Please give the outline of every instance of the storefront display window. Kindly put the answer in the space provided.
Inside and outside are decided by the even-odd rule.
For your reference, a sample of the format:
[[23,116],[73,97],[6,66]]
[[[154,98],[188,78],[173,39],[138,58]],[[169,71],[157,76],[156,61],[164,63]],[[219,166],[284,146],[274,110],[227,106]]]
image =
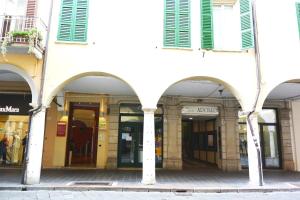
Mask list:
[[[140,104],[122,104],[120,107],[120,115],[119,134],[118,157],[118,167],[141,167],[143,159],[143,122],[144,118],[142,109]],[[163,158],[162,154],[163,142],[163,110],[161,106],[159,106],[155,114],[155,151],[156,167],[162,167],[162,162]]]
[[29,104],[31,101],[31,95],[27,94],[0,94],[0,148],[0,165],[12,165],[17,166],[22,164],[24,159],[24,152],[27,139],[28,131],[28,127],[29,119],[28,112],[30,108]]
[[[279,139],[279,135],[277,129],[278,126],[276,116],[276,109],[263,109],[258,116],[258,120],[259,128],[262,153],[262,159],[264,168],[280,168],[281,164],[280,163]],[[239,132],[240,154],[240,161],[242,168],[247,168],[248,166],[247,138],[247,127],[245,118],[241,118],[239,121]]]
[[11,115],[7,116],[0,116],[0,162],[4,165],[21,165],[23,161],[24,155],[24,148],[25,148],[28,126],[28,116],[14,116]]

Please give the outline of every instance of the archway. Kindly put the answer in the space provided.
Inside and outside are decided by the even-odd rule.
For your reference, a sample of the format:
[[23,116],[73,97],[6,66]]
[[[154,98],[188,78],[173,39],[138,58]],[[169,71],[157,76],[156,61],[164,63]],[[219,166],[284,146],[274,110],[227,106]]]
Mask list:
[[300,164],[299,160],[300,152],[299,146],[300,136],[300,131],[298,123],[300,112],[299,100],[300,94],[300,83],[299,79],[292,79],[275,83],[264,90],[264,98],[261,102],[262,112],[261,120],[259,121],[260,131],[260,136],[263,142],[262,150],[263,162],[266,167],[270,168],[274,168],[292,171],[300,171]]
[[33,108],[29,105],[36,104],[37,95],[36,86],[33,80],[26,72],[19,68],[15,66],[7,64],[0,64],[0,167],[10,167],[17,168],[21,167],[24,161],[24,155],[26,140],[28,134],[29,128],[29,110]]
[[245,137],[246,131],[241,135],[237,126],[238,118],[238,111],[242,109],[244,100],[241,97],[241,92],[237,89],[227,82],[218,78],[210,77],[197,76],[185,78],[169,84],[170,86],[165,90],[158,103],[164,107],[164,116],[163,131],[161,134],[162,141],[161,146],[162,150],[156,152],[163,152],[163,167],[167,169],[215,169],[219,168],[225,171],[239,171],[241,168],[240,152],[246,148],[239,147],[239,141]]
[[96,72],[86,72],[64,79],[50,89],[46,87],[47,93],[44,97],[44,103],[51,105],[48,109],[45,136],[43,162],[43,168],[72,168],[80,169],[84,168],[93,169],[106,169],[129,168],[127,167],[137,168],[141,167],[142,162],[143,144],[143,112],[141,104],[132,86],[117,76],[108,73]]

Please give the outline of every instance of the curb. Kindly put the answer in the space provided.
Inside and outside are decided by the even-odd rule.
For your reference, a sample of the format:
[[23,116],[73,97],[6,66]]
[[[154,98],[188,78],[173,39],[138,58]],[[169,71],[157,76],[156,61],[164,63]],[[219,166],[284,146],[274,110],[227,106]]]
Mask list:
[[300,191],[300,188],[167,188],[153,187],[149,188],[143,187],[128,187],[108,186],[86,187],[79,186],[81,187],[67,186],[3,186],[5,187],[0,187],[0,191],[37,191],[41,190],[58,191],[63,191],[61,190],[70,191],[107,191],[130,192],[170,192],[178,194],[201,193],[247,193],[258,192],[262,193],[283,192],[293,192]]

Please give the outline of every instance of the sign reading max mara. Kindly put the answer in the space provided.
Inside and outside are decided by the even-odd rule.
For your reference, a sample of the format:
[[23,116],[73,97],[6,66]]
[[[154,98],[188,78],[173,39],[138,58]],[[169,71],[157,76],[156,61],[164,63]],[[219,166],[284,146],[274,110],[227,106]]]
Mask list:
[[204,106],[184,106],[182,109],[182,114],[185,115],[199,115],[210,116],[214,116],[219,114],[218,107]]
[[31,108],[29,105],[30,102],[31,104],[31,95],[29,94],[0,94],[0,115],[26,115],[30,114],[28,112]]

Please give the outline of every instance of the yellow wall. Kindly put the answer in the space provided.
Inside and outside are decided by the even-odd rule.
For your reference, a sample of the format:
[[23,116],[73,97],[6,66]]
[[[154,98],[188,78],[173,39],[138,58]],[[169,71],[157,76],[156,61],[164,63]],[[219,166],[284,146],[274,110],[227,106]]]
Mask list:
[[52,103],[50,108],[47,110],[46,123],[45,132],[44,143],[43,158],[42,165],[44,168],[53,166],[53,161],[54,147],[55,139],[57,124],[57,117],[58,113],[56,107],[57,106],[53,103]]
[[43,61],[42,60],[38,60],[34,55],[24,54],[15,54],[8,52],[7,51],[7,54],[4,58],[1,54],[0,57],[0,64],[8,64],[13,65],[25,71],[33,80],[35,84],[37,91],[40,87],[40,84],[42,68]]

